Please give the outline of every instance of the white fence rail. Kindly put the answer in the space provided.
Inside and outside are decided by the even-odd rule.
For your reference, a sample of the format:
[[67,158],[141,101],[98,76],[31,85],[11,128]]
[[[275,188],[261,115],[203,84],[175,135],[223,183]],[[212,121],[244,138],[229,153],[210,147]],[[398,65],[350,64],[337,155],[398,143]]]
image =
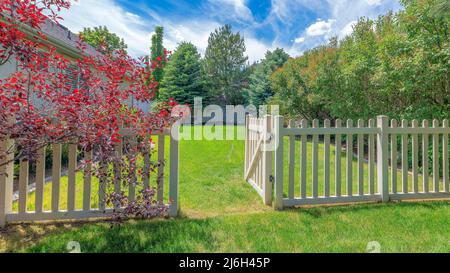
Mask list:
[[[13,198],[14,163],[0,164],[0,227],[8,223],[53,220],[69,220],[110,217],[114,210],[105,205],[105,182],[100,179],[98,188],[93,188],[94,183],[91,171],[93,164],[87,164],[85,168],[82,183],[77,183],[77,158],[78,148],[76,144],[69,144],[68,153],[67,188],[67,192],[62,192],[61,174],[62,170],[61,156],[62,144],[52,144],[51,193],[47,193],[46,199],[51,198],[49,209],[45,211],[44,204],[46,161],[45,148],[40,149],[38,158],[36,161],[34,202],[30,206],[29,181],[30,164],[27,160],[20,162],[20,172],[18,182],[18,196],[17,205],[15,206]],[[144,167],[142,181],[144,187],[157,187],[157,200],[169,207],[169,215],[173,217],[177,216],[179,208],[178,195],[179,167],[179,143],[174,137],[170,137],[169,163],[165,161],[165,152],[167,136],[170,136],[170,131],[155,135],[158,139],[158,145],[157,162],[159,162],[157,178],[153,179],[156,185],[150,185],[150,176],[145,174],[150,172],[151,154],[147,152],[142,155]],[[135,183],[130,183],[129,189],[121,189],[121,171],[114,167],[115,173],[114,192],[128,191],[128,197],[132,200],[136,197]],[[122,143],[117,145],[117,153],[121,154],[123,150],[123,143],[134,138],[124,129]],[[168,187],[169,195],[165,198],[164,179],[166,162],[170,169]],[[83,151],[86,162],[92,162],[92,152]],[[12,146],[11,140],[0,144],[0,149],[5,149]],[[78,187],[82,187],[82,202],[76,195]],[[9,162],[12,158],[7,158],[2,162]],[[76,200],[81,202],[81,206],[76,205]],[[64,202],[64,209],[60,208]],[[29,207],[35,207],[31,211]]]
[[[430,127],[428,121],[423,122],[421,127],[416,119],[409,124],[405,119],[399,127],[396,120],[389,121],[387,117],[381,116],[376,120],[371,120],[366,124],[362,119],[355,123],[349,120],[345,126],[341,120],[336,120],[332,127],[330,120],[325,120],[320,127],[320,121],[314,120],[311,125],[305,120],[298,122],[289,122],[289,127],[285,129],[283,116],[273,117],[273,127],[267,130],[272,133],[276,147],[274,154],[275,208],[280,209],[294,206],[345,203],[418,199],[439,199],[450,198],[449,185],[449,146],[448,142],[450,131],[448,119],[441,124],[436,119]],[[254,146],[258,141],[250,137],[254,132],[250,125],[272,117],[267,117],[263,119],[250,118],[247,124],[248,138],[246,145],[246,166],[248,172],[249,158],[260,158],[252,153],[259,152]],[[266,196],[265,203],[270,204],[267,198],[272,196],[271,184],[258,188],[261,195]],[[272,165],[266,162],[263,169],[256,170],[270,177]],[[246,176],[251,185],[254,180]]]

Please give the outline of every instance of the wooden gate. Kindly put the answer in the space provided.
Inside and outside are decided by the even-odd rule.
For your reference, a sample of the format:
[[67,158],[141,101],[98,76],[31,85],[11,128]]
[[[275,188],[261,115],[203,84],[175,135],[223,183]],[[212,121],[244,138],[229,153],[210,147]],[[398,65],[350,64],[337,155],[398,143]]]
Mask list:
[[246,121],[245,161],[245,178],[248,183],[254,187],[254,188],[263,199],[266,205],[272,205],[273,180],[272,171],[272,157],[273,151],[271,143],[273,139],[272,132],[273,124],[273,120],[272,116],[266,116],[262,118],[251,116],[247,116]]

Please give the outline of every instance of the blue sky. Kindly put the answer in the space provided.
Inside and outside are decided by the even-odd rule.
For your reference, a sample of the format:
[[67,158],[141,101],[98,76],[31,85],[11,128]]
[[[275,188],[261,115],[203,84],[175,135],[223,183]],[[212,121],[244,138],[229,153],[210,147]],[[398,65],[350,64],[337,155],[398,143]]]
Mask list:
[[263,57],[266,51],[279,47],[283,48],[293,56],[301,55],[305,50],[326,42],[330,37],[335,36],[343,37],[352,32],[352,26],[360,16],[374,18],[391,10],[398,11],[401,7],[399,0],[202,0],[193,0],[189,1],[175,0],[78,0],[70,10],[63,13],[64,20],[62,23],[74,32],[78,32],[84,27],[92,27],[100,25],[105,25],[113,32],[124,38],[129,47],[129,52],[135,57],[147,54],[153,29],[157,24],[165,27],[166,34],[165,45],[169,50],[174,50],[179,42],[188,41],[196,45],[202,54],[206,48],[208,36],[214,29],[224,24],[231,24],[236,31],[240,31],[245,36],[247,51],[250,61],[256,61]]

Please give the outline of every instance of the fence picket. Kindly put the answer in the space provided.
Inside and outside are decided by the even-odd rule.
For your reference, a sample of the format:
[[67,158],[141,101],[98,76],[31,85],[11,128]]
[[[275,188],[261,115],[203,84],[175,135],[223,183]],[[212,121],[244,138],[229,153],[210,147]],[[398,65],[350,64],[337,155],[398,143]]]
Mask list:
[[137,141],[135,136],[133,136],[129,138],[130,146],[131,151],[135,151],[136,153],[136,154],[134,153],[130,156],[129,161],[129,172],[130,170],[129,176],[130,174],[129,188],[128,197],[131,202],[135,201],[136,197],[136,182],[137,184],[136,168],[137,164],[136,159],[137,161]]
[[26,159],[22,160],[21,160],[20,164],[19,183],[19,203],[18,205],[19,209],[19,213],[26,213],[27,211],[28,190],[29,176],[29,161]]
[[[448,133],[444,133],[442,143],[443,141],[442,147],[443,145],[443,159],[442,157],[443,163],[443,176],[444,192],[449,192],[449,182],[450,184],[449,175],[449,152],[447,146],[448,148],[449,142],[449,135]],[[448,130],[449,126],[449,121],[450,120],[446,119],[443,122],[443,128]]]
[[[436,192],[436,193],[440,192],[440,185],[439,178],[440,180],[439,169],[439,134],[433,134],[433,172],[434,192]],[[438,128],[439,126],[439,121],[437,120],[433,120],[433,128]]]
[[[397,177],[398,157],[398,148],[397,135],[395,134],[391,134],[391,181],[392,193],[396,194],[398,192],[397,181]],[[391,122],[391,128],[393,129],[397,128],[398,125],[397,120],[393,119]]]
[[52,180],[52,212],[58,212],[60,208],[60,190],[61,168],[61,160],[62,148],[61,144],[54,144],[52,145],[53,149],[53,153]]
[[[362,134],[358,134],[357,140],[358,164],[358,192],[360,196],[364,195],[364,135]],[[358,120],[358,128],[363,128],[364,126],[364,122],[362,119]]]
[[83,196],[83,210],[86,211],[90,211],[91,209],[91,193],[92,173],[92,169],[93,151],[91,150],[89,151],[85,151],[84,153],[85,159],[84,159],[86,163],[85,165],[84,172],[84,177]]
[[246,174],[248,167],[248,161],[249,149],[248,145],[249,139],[249,116],[250,115],[246,114],[245,119],[245,131],[244,150],[244,178]]
[[[428,155],[429,147],[429,135],[427,134],[423,134],[422,139],[422,151],[423,155],[422,162],[422,166],[423,186],[423,190],[425,193],[429,193],[429,159]],[[424,128],[429,128],[429,124],[428,120],[424,120],[422,124],[423,129]]]
[[[349,196],[353,196],[353,167],[352,162],[353,164],[353,135],[351,134],[347,134],[347,138],[346,145],[347,145],[346,150],[347,157],[346,158],[347,163],[346,166],[347,186],[347,195]],[[353,126],[353,121],[351,120],[347,120],[347,128],[352,128]]]
[[[402,134],[401,137],[402,153],[401,158],[402,156],[402,191],[404,194],[409,193],[408,180],[408,171],[409,167],[408,160],[408,135],[406,134]],[[402,128],[406,128],[408,127],[408,123],[406,120],[402,120]]]
[[99,208],[100,211],[104,211],[106,210],[107,186],[107,180],[106,175],[108,171],[108,166],[106,162],[100,162],[100,173],[103,174],[99,178],[98,198]]
[[[258,184],[261,189],[263,186],[263,173],[262,164],[262,160],[258,160],[257,170],[258,178]],[[258,120],[258,127],[261,128],[262,128],[263,124],[263,119],[261,118],[259,119]],[[258,137],[260,139],[264,138],[263,137],[263,133],[261,132],[259,132]],[[262,150],[261,148],[261,152],[262,154]],[[294,145],[295,147],[295,142]]]
[[151,144],[147,144],[149,145],[145,145],[145,150],[143,156],[144,163],[143,170],[142,178],[143,184],[144,189],[149,189],[150,187],[150,182],[151,162],[151,148],[152,150]]
[[38,150],[38,153],[36,163],[36,180],[35,201],[35,212],[40,214],[43,210],[43,204],[44,190],[46,167],[45,161],[46,157],[46,147],[43,147]]
[[7,215],[12,212],[12,199],[13,195],[14,171],[14,153],[8,152],[14,145],[14,140],[7,138],[0,141],[0,151],[3,155],[3,157],[0,157],[0,227],[4,227],[7,222]]
[[[295,136],[290,136],[289,139],[289,180],[288,195],[289,199],[294,199],[295,195],[295,144]],[[294,128],[295,124],[293,120],[290,120],[289,124],[289,128]]]
[[[375,194],[375,155],[376,157],[375,150],[375,145],[376,147],[375,140],[375,135],[373,134],[369,134],[368,153],[368,169],[369,189],[369,194],[371,195]],[[374,119],[370,119],[369,122],[369,128],[376,128],[376,123]]]
[[[121,162],[116,160],[113,164],[114,176],[114,192],[118,194],[122,193],[121,192],[122,174]],[[121,159],[123,155],[123,137],[122,139],[121,137],[120,142],[117,143],[115,147],[115,151],[117,158],[117,160]],[[116,206],[118,205],[117,203]]]
[[[312,151],[312,169],[313,197],[316,198],[319,196],[318,171],[318,144],[319,138],[318,134],[313,136]],[[313,128],[319,128],[319,120],[315,119],[314,121],[313,119]]]
[[[257,143],[256,132],[254,131],[252,131],[251,140],[252,140],[251,149],[251,153],[253,156],[256,152],[256,147]],[[256,124],[256,118],[253,117],[251,121],[251,123],[254,127]],[[253,180],[256,181],[256,173],[255,171],[252,175]],[[249,162],[253,161],[252,160],[252,158],[250,158]]]
[[164,183],[165,179],[164,175],[165,175],[164,171],[165,163],[165,136],[158,136],[158,167],[157,188],[157,198],[158,202],[163,203],[164,201]]
[[[326,134],[324,137],[324,185],[325,197],[330,197],[330,134]],[[324,128],[330,128],[332,123],[328,119],[324,121]]]
[[76,179],[77,157],[77,145],[75,144],[70,144],[69,146],[69,150],[68,175],[68,197],[67,201],[68,211],[74,211],[75,209],[76,187]]
[[[419,154],[419,144],[418,134],[413,134],[412,137],[412,171],[413,189],[414,193],[418,193],[419,192],[418,173],[418,166],[419,158],[418,160]],[[418,128],[419,124],[417,120],[413,120],[412,123],[412,128]]]
[[[341,184],[342,180],[342,176],[341,172],[342,164],[341,158],[342,150],[341,146],[342,138],[340,134],[336,134],[335,139],[335,176],[336,192],[336,196],[339,197],[342,195],[341,192],[341,188],[342,188]],[[336,126],[335,124],[336,129],[338,129],[342,127],[342,122],[340,119],[336,120]]]
[[[301,190],[301,196],[303,199],[307,198],[307,144],[307,136],[302,134],[301,139]],[[305,129],[306,128],[308,127],[308,121],[304,119],[301,122],[301,128]]]
[[282,130],[284,126],[284,118],[281,116],[276,116],[274,122],[274,127],[275,143],[277,144],[275,154],[275,208],[279,210],[283,208],[284,204],[283,199],[283,194],[284,172],[283,168],[284,154],[284,146],[283,139]]

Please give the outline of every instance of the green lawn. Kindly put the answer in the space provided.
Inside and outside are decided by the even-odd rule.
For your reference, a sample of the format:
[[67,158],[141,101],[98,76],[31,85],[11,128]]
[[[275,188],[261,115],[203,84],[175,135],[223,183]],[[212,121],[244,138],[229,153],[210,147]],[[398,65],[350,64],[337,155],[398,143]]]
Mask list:
[[[71,241],[80,242],[82,252],[365,252],[367,244],[372,241],[380,242],[383,252],[450,252],[450,207],[448,202],[352,205],[352,206],[305,208],[275,212],[272,208],[264,206],[259,196],[243,179],[243,159],[244,143],[240,141],[183,141],[181,145],[180,180],[180,201],[182,212],[181,218],[168,220],[162,219],[142,221],[130,221],[120,226],[112,227],[106,222],[45,224],[31,225],[13,225],[0,232],[0,251],[37,252],[66,252],[67,243]],[[50,203],[49,194],[46,194],[47,207]],[[82,192],[81,181],[76,190]],[[46,185],[46,191],[50,192],[51,185]],[[32,208],[33,196],[28,207]],[[354,170],[356,186],[356,164]],[[65,197],[61,201],[64,209]]]

